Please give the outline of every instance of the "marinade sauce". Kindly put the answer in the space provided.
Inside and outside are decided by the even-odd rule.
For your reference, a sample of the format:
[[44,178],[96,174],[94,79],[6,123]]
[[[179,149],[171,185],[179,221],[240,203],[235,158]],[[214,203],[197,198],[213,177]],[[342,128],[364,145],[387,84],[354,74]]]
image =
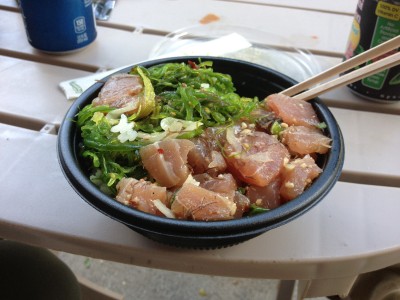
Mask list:
[[[345,59],[348,59],[399,35],[400,35],[400,1],[386,0],[379,1],[377,0],[359,0],[352,25],[345,55]],[[380,72],[348,85],[353,92],[367,99],[381,102],[392,103],[396,102],[400,100],[400,65]],[[377,60],[393,54],[400,49],[396,49],[376,59],[365,63],[370,64]]]

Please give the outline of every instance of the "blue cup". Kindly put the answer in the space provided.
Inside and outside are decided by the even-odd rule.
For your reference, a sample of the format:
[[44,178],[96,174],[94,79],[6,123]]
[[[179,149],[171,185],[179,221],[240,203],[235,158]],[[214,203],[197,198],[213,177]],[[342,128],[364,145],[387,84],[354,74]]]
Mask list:
[[20,0],[20,5],[22,14],[29,43],[35,48],[45,52],[62,54],[77,51],[83,49],[94,41],[97,35],[95,22],[91,0]]

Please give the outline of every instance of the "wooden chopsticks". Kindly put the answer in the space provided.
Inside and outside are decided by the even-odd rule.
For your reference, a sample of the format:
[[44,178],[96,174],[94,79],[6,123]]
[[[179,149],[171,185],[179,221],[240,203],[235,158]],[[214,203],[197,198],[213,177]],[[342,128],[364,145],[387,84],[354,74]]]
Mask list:
[[391,55],[358,69],[332,80],[317,86],[309,90],[305,91],[305,90],[322,82],[336,75],[340,74],[365,62],[374,59],[400,47],[400,35],[370,49],[363,53],[343,62],[340,64],[312,77],[279,93],[289,96],[292,96],[296,99],[309,100],[323,93],[340,86],[352,83],[375,73],[400,64],[400,52]]

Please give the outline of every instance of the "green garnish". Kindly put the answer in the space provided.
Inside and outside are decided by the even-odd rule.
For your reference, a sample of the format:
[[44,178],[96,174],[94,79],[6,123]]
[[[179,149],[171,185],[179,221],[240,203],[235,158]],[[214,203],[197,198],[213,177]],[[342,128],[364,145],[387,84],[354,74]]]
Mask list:
[[316,127],[320,129],[324,129],[328,127],[327,126],[325,122],[321,122],[317,124]]
[[142,79],[144,87],[144,91],[141,98],[140,99],[140,105],[138,113],[136,114],[135,118],[130,118],[130,120],[133,120],[137,118],[142,118],[147,116],[152,113],[155,107],[155,94],[154,89],[150,80],[144,73],[144,72],[141,67],[136,67],[133,71],[138,73]]
[[243,195],[247,194],[246,193],[246,188],[244,187],[238,187],[237,191]]
[[271,127],[271,133],[272,135],[276,135],[279,136],[279,135],[284,129],[281,124],[280,122],[276,121],[275,120]]
[[252,204],[250,205],[250,209],[248,213],[249,216],[258,215],[256,214],[264,213],[270,210],[270,209],[265,208],[257,206],[258,205]]
[[118,133],[111,132],[111,128],[115,125],[116,120],[103,117],[99,117],[99,113],[103,114],[109,112],[110,108],[106,106],[93,107],[91,104],[83,108],[77,115],[78,125],[81,129],[82,143],[82,156],[88,159],[89,168],[98,175],[90,179],[97,184],[102,183],[108,187],[112,193],[115,193],[115,186],[118,181],[124,177],[143,176],[145,175],[143,168],[139,167],[140,158],[138,150],[145,143],[137,141],[121,143],[118,138]]
[[[171,63],[159,65],[151,67],[144,71],[153,84],[154,90],[158,98],[157,107],[149,119],[141,122],[141,126],[147,127],[152,123],[154,129],[160,119],[167,117],[173,117],[179,119],[191,121],[200,121],[207,127],[218,126],[229,124],[246,116],[258,105],[258,99],[242,97],[235,93],[235,89],[230,75],[219,73],[213,71],[211,62],[203,62],[196,65],[196,69],[189,64],[179,63]],[[131,72],[135,73],[135,69]],[[206,84],[207,88],[203,88]]]
[[118,124],[120,113],[115,109],[108,106],[97,106],[87,105],[77,114],[77,125],[81,128],[82,144],[81,155],[85,158],[92,175],[91,180],[102,189],[114,195],[116,191],[116,184],[124,177],[142,178],[147,175],[140,160],[139,149],[145,145],[165,137],[165,132],[159,122],[168,117],[187,121],[197,122],[202,125],[176,134],[176,138],[192,138],[201,134],[206,127],[227,126],[241,119],[251,119],[250,114],[259,104],[259,99],[242,97],[237,94],[230,75],[214,72],[210,61],[196,63],[192,62],[184,63],[170,63],[158,65],[148,68],[138,66],[132,69],[130,73],[138,75],[142,78],[144,88],[141,95],[139,110],[133,115],[128,116],[128,122],[134,121],[134,130],[138,133],[136,139],[122,142],[118,139],[119,133],[110,131],[112,127]]

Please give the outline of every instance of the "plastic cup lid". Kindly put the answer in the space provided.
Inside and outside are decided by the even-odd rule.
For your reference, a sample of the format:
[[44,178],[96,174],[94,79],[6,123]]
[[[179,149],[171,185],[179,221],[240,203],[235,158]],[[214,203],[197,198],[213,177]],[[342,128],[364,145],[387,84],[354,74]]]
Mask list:
[[296,48],[286,39],[268,32],[250,28],[230,25],[212,24],[199,25],[183,28],[166,35],[152,50],[149,58],[152,59],[164,57],[183,56],[212,56],[232,58],[256,63],[282,73],[292,78],[297,81],[302,81],[320,72],[321,68],[314,56],[307,50]]

